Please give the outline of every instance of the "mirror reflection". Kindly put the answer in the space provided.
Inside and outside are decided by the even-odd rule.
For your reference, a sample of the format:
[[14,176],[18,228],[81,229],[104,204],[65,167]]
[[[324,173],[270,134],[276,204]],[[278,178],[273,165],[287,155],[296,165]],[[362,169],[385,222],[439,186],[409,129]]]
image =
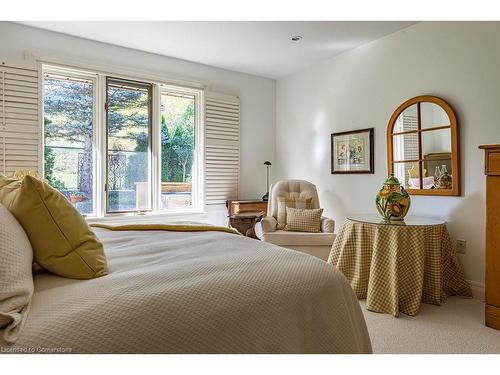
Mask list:
[[434,188],[445,189],[452,189],[452,177],[453,173],[451,160],[452,156],[451,151],[451,131],[449,127],[444,129],[422,132],[423,168],[427,170],[427,176],[433,176],[434,182],[432,186],[424,184],[423,189],[430,189]]
[[395,163],[394,168],[394,174],[398,179],[404,187],[406,189],[418,189],[420,183],[418,162],[403,162],[399,163]]
[[398,133],[410,131],[416,131],[418,127],[417,120],[417,104],[414,104],[403,111],[398,117],[394,125],[393,133]]
[[418,134],[416,131],[415,133],[403,134],[393,136],[393,161],[404,161],[419,160],[419,147]]
[[440,106],[434,103],[426,102],[420,103],[421,107],[421,128],[424,129],[438,127],[446,126],[450,126],[450,120],[447,114],[444,109]]

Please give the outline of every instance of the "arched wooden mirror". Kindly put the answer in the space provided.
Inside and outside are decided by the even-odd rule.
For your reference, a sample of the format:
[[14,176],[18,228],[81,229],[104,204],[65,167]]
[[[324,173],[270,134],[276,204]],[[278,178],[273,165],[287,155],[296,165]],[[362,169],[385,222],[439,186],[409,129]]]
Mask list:
[[391,117],[387,129],[388,171],[396,176],[409,194],[430,195],[444,195],[455,196],[460,195],[460,176],[458,126],[454,111],[448,103],[439,97],[429,96],[419,96],[408,100],[399,106]]

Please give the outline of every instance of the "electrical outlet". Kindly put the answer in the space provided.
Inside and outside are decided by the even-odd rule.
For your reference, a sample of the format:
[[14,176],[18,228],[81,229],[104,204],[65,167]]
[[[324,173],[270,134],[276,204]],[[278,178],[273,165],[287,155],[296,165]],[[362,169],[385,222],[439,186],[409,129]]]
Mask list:
[[462,239],[457,239],[456,242],[456,253],[463,254],[467,253],[466,252],[466,240]]

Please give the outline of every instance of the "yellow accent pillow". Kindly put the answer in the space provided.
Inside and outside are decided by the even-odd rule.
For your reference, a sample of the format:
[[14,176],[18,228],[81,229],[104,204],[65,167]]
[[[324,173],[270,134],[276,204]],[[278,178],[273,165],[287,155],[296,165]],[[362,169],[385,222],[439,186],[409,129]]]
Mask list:
[[290,231],[317,233],[321,231],[321,220],[323,209],[299,209],[287,207],[286,209],[287,213],[287,222],[284,230]]
[[35,261],[44,268],[53,273],[64,277],[78,279],[89,279],[99,277],[107,274],[107,263],[102,244],[91,230],[83,217],[62,194],[47,184],[31,176],[26,176],[22,181],[0,176],[0,202],[7,207],[23,227],[32,245]]

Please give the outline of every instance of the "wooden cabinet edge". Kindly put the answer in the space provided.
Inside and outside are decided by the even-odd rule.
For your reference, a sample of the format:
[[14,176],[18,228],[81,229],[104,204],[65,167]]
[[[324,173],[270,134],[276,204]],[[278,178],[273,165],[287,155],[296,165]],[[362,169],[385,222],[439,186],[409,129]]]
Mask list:
[[498,307],[493,306],[489,305],[486,305],[485,310],[485,316],[486,326],[499,330],[500,330],[500,308]]
[[496,233],[496,229],[491,228],[493,224],[489,222],[490,216],[488,212],[488,200],[491,195],[494,195],[494,191],[489,191],[489,185],[490,179],[499,179],[500,171],[494,171],[489,168],[489,157],[491,152],[500,152],[500,144],[494,145],[483,145],[478,147],[484,150],[485,157],[484,162],[484,172],[486,176],[486,220],[485,243],[485,258],[486,262],[485,267],[485,281],[486,293],[485,316],[485,322],[486,326],[499,330],[500,330],[500,307],[493,305],[487,303],[492,301],[498,301],[498,290],[487,290],[492,287],[492,282],[496,275],[489,273],[487,260],[493,255],[489,238],[492,233]]

